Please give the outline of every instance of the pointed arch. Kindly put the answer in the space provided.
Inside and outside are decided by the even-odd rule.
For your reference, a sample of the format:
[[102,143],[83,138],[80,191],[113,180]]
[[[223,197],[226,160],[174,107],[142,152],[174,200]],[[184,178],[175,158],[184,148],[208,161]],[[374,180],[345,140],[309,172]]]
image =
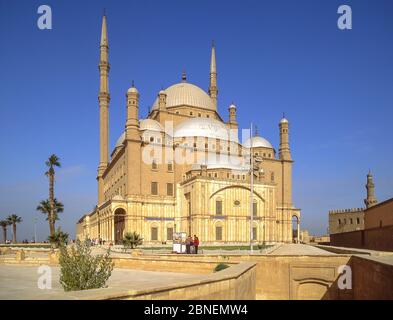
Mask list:
[[[251,192],[251,189],[248,187],[237,185],[231,185],[233,186],[228,186],[220,189],[215,192],[214,193],[210,195],[209,200],[215,196],[217,194],[222,191],[224,191],[228,189],[234,188],[238,188],[247,190]],[[257,196],[261,201],[265,202],[265,200],[259,193],[254,190],[253,194]]]

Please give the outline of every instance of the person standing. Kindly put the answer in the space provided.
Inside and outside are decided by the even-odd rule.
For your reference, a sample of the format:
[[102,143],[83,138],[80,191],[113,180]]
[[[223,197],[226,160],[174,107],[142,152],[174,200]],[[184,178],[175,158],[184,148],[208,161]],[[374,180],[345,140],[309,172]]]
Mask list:
[[195,251],[195,254],[198,254],[199,240],[199,238],[195,235],[194,234],[194,238],[193,242]]
[[186,254],[190,254],[191,238],[192,240],[191,236],[188,236],[186,240]]

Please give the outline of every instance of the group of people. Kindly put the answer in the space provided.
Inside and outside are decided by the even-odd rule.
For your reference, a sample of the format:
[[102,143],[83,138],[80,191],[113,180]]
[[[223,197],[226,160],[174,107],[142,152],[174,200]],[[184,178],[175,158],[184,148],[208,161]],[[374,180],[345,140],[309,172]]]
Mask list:
[[189,254],[198,254],[199,240],[199,239],[195,234],[193,239],[191,236],[192,235],[189,235],[186,240],[186,253]]
[[104,245],[105,243],[105,241],[101,238],[94,238],[92,239],[88,238],[87,241],[90,246],[99,245]]

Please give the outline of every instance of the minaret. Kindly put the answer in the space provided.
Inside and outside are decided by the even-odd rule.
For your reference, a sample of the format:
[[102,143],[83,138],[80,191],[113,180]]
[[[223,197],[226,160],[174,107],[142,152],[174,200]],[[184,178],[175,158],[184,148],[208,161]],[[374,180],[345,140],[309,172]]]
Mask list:
[[369,208],[373,206],[378,202],[375,196],[375,192],[373,180],[373,177],[370,170],[369,173],[367,175],[367,182],[366,186],[367,192],[367,197],[364,201],[366,208]]
[[158,93],[159,110],[162,111],[166,111],[166,101],[167,95],[165,91],[164,90],[160,90],[159,95]]
[[233,102],[232,102],[228,109],[229,113],[229,126],[231,129],[234,128],[238,128],[238,125],[236,115],[236,107]]
[[140,195],[141,189],[141,173],[142,169],[141,165],[141,161],[149,161],[143,157],[148,155],[143,155],[141,147],[142,142],[141,138],[138,112],[139,114],[139,93],[132,82],[132,87],[128,89],[126,96],[127,102],[127,113],[125,141],[125,160],[127,164],[127,173],[126,196],[136,195]]
[[104,201],[103,184],[103,174],[108,165],[109,153],[108,145],[109,135],[109,115],[108,111],[110,98],[108,83],[108,77],[110,66],[108,60],[108,50],[109,52],[106,20],[105,13],[102,18],[102,26],[100,46],[100,59],[99,63],[100,81],[100,89],[98,97],[99,103],[100,117],[100,159],[97,178],[98,182],[98,205]]
[[289,123],[283,114],[283,117],[280,122],[279,126],[280,132],[280,136],[279,155],[279,159],[282,160],[287,160],[292,161],[291,157],[289,143]]
[[128,89],[126,96],[127,100],[127,109],[126,132],[126,140],[140,140],[139,129],[139,121],[138,117],[139,109],[139,93],[132,82],[132,87]]
[[211,56],[210,73],[210,77],[209,94],[213,102],[216,112],[217,110],[217,97],[218,93],[217,82],[216,60],[215,51],[215,46],[213,42],[212,47]]

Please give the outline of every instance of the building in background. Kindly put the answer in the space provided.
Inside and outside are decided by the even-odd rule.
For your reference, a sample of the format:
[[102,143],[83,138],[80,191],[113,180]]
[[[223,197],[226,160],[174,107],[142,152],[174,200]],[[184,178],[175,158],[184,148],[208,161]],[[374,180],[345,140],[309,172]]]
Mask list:
[[[180,82],[159,91],[146,119],[139,119],[139,93],[134,84],[127,90],[125,105],[126,111],[125,128],[109,157],[109,106],[110,98],[108,80],[109,69],[107,24],[105,15],[102,22],[99,69],[100,73],[99,111],[100,115],[100,160],[98,170],[98,202],[95,209],[81,218],[77,224],[77,237],[101,238],[105,241],[120,243],[125,232],[135,231],[144,237],[144,244],[171,243],[173,232],[186,232],[191,235],[197,234],[204,244],[249,243],[251,236],[257,243],[293,242],[292,221],[296,220],[299,235],[300,211],[292,204],[292,159],[289,144],[289,122],[284,116],[278,124],[280,139],[278,153],[269,141],[257,134],[241,142],[238,137],[237,108],[232,102],[228,109],[228,120],[224,121],[217,110],[218,96],[216,54],[214,44],[211,51],[210,80],[207,93],[197,85],[189,83],[184,72]],[[250,153],[259,161],[255,170],[253,201],[250,201]],[[251,212],[253,221],[250,229]]]
[[365,210],[374,206],[377,202],[375,195],[375,187],[372,175],[370,171],[367,176],[367,181],[366,185],[367,195],[366,199],[364,201],[366,208],[359,208],[345,209],[333,210],[329,211],[329,234],[334,234],[362,230],[365,228]]
[[[332,211],[329,212],[329,222],[331,245],[336,246],[386,251],[393,251],[393,198],[387,200],[380,203],[379,204],[375,196],[375,187],[372,175],[370,171],[367,176],[367,182],[366,186],[367,192],[367,196],[364,202],[367,208],[354,210]],[[354,226],[351,222],[363,216],[364,220],[363,225],[359,224],[359,230],[356,223]]]

